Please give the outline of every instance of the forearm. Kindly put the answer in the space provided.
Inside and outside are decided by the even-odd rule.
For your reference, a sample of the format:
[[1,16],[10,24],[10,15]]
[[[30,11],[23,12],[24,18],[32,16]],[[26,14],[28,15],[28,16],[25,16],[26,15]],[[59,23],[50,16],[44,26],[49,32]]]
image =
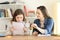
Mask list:
[[41,33],[45,34],[47,30],[46,29],[42,29],[38,27],[35,28],[41,32]]

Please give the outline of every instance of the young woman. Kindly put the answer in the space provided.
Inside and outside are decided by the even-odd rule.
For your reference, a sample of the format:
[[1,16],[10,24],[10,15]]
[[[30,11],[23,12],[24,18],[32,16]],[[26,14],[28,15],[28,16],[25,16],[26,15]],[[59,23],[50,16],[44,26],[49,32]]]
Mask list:
[[37,6],[36,16],[37,14],[37,19],[34,20],[34,24],[30,25],[33,27],[33,35],[36,35],[37,37],[38,34],[43,35],[51,35],[53,27],[54,22],[52,18],[48,15],[47,10],[45,7],[46,6],[39,6],[38,8]]

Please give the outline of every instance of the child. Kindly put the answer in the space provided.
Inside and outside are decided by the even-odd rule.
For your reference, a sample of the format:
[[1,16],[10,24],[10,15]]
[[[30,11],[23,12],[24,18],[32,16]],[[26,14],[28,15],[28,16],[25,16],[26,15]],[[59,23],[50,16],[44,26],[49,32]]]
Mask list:
[[24,20],[25,22],[25,17],[23,11],[21,9],[17,9],[14,14],[13,16],[12,23],[11,32],[12,30],[13,35],[24,35],[24,32],[27,32],[27,28],[25,26]]

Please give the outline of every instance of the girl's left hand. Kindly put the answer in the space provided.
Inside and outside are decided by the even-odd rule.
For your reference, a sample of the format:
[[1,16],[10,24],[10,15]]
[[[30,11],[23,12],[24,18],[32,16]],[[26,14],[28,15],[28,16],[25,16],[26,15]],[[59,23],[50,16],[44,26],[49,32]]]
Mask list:
[[9,30],[13,32],[15,29],[14,27],[10,27],[12,28]]

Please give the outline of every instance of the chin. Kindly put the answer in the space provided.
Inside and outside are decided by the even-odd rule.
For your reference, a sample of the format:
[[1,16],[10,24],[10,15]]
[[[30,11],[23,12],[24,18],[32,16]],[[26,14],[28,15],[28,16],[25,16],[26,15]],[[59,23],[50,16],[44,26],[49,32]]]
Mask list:
[[39,19],[41,18],[36,18]]
[[40,19],[40,17],[37,17],[37,19]]

